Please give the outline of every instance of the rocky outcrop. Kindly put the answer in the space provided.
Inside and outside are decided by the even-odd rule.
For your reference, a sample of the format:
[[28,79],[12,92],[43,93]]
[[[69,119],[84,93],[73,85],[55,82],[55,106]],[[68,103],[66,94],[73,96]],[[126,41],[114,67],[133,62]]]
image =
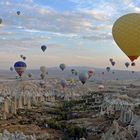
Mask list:
[[113,124],[112,125],[109,130],[105,133],[103,133],[101,140],[135,140],[136,134],[133,129],[130,125],[126,127],[123,127],[119,125],[117,121],[114,120]]
[[19,132],[11,133],[6,130],[4,130],[3,133],[0,133],[0,140],[36,140],[36,136],[34,135],[25,135],[21,132]]

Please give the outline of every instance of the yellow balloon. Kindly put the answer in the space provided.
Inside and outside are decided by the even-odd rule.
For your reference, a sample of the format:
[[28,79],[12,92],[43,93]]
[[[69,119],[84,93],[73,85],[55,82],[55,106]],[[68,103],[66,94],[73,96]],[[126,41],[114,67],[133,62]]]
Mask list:
[[119,18],[114,24],[112,30],[113,37],[115,41],[122,51],[128,56],[131,61],[133,61],[139,57],[140,55],[140,14],[138,13],[131,13],[126,15],[125,15]]

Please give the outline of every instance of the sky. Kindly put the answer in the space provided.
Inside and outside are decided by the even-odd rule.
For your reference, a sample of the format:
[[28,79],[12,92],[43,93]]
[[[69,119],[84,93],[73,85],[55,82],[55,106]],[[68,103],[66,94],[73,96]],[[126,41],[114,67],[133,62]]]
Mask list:
[[[129,60],[126,56],[118,47],[114,41],[112,35],[112,27],[114,22],[121,16],[125,14],[135,12],[140,13],[140,0],[0,0],[0,17],[3,21],[0,27],[0,69],[8,69],[11,65],[12,67],[15,61],[21,60],[20,55],[22,54],[26,56],[27,60],[26,62],[29,69],[35,69],[40,67],[40,65],[44,65],[48,67],[58,66],[60,63],[64,63],[69,66],[87,66],[103,68],[110,65],[109,58],[113,58],[116,62],[116,69],[125,69],[124,63]],[[40,49],[41,45],[46,45],[47,49],[44,54]],[[140,68],[140,59],[137,60],[136,67],[132,69],[139,70]],[[17,11],[22,12],[18,17]]]

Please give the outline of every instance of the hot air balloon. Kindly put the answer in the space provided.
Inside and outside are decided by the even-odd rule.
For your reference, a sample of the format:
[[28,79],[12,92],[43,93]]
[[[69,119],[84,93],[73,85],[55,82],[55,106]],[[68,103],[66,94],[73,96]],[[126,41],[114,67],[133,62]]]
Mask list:
[[45,82],[44,81],[40,81],[39,84],[41,87],[41,88],[45,87]]
[[134,72],[136,71],[132,71],[132,74],[136,73]]
[[125,15],[119,18],[114,24],[112,30],[113,37],[115,41],[120,48],[128,57],[132,62],[140,56],[140,40],[139,42],[140,36],[140,28],[139,30],[140,24],[140,13],[132,13]]
[[128,68],[130,64],[128,63],[130,62],[126,62],[125,65],[127,68]]
[[65,80],[61,80],[61,82],[60,83],[63,88],[65,88],[67,85],[67,81]]
[[124,86],[122,87],[121,88],[122,92],[123,91],[127,90],[127,88],[128,87]]
[[45,74],[46,74],[47,70],[45,66],[41,66],[40,69],[41,72]]
[[114,70],[112,73],[113,74],[115,74]]
[[89,77],[88,73],[87,72],[83,72],[79,74],[79,79],[83,85],[84,84],[85,84]]
[[10,67],[10,71],[13,71],[14,70],[13,67]]
[[47,48],[45,45],[44,45],[42,45],[41,48],[44,53]]
[[99,85],[98,88],[99,90],[103,90],[105,88],[104,85]]
[[17,15],[20,15],[20,11],[17,11]]
[[26,57],[25,56],[22,57],[24,61],[25,59],[26,61]]
[[132,61],[131,66],[135,66],[135,62],[133,62]]
[[89,79],[93,74],[93,70],[89,70],[88,73]]
[[23,58],[23,55],[20,55],[21,58]]
[[29,72],[28,77],[31,78],[32,76],[31,72],[30,74]]
[[71,73],[74,75],[78,75],[78,73],[75,69],[71,69]]
[[75,74],[75,69],[71,69],[71,73],[74,74]]
[[78,72],[76,70],[75,73],[76,77],[78,74]]
[[22,62],[23,61],[19,61],[15,63],[14,66],[16,72],[17,72],[20,77],[22,76],[22,75],[25,71],[27,66],[26,63]]
[[0,24],[2,24],[2,18],[0,18]]
[[111,58],[108,60],[111,62],[114,60]]
[[60,66],[59,66],[62,71],[66,68],[66,65],[64,64],[60,64]]
[[115,61],[113,61],[111,62],[112,66],[115,66],[116,62],[115,64]]
[[74,79],[70,79],[69,82],[70,85],[75,85],[76,84],[76,80]]
[[110,67],[106,67],[107,72],[111,71],[110,70]]

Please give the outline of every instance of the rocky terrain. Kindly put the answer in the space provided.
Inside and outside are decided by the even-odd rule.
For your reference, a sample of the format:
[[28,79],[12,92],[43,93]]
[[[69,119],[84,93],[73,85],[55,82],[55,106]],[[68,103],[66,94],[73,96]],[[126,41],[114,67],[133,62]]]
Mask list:
[[[98,139],[104,140],[139,139],[140,131],[139,127],[140,113],[140,97],[139,99],[140,81],[138,76],[138,72],[132,79],[119,77],[116,81],[117,74],[107,73],[102,80],[96,76],[100,73],[98,70],[97,74],[87,81],[85,85],[83,85],[79,82],[77,77],[69,76],[70,77],[65,76],[67,83],[65,90],[61,87],[60,82],[61,78],[55,78],[48,75],[47,81],[43,81],[38,78],[29,79],[26,77],[21,80],[15,79],[8,79],[6,76],[3,81],[1,78],[0,87],[0,135],[2,140],[4,135],[5,140],[14,140],[15,137],[23,137],[20,139],[37,140],[42,140],[75,139],[100,140]],[[112,78],[108,80],[106,75],[110,75]],[[102,89],[99,88],[100,85],[104,85]]]

